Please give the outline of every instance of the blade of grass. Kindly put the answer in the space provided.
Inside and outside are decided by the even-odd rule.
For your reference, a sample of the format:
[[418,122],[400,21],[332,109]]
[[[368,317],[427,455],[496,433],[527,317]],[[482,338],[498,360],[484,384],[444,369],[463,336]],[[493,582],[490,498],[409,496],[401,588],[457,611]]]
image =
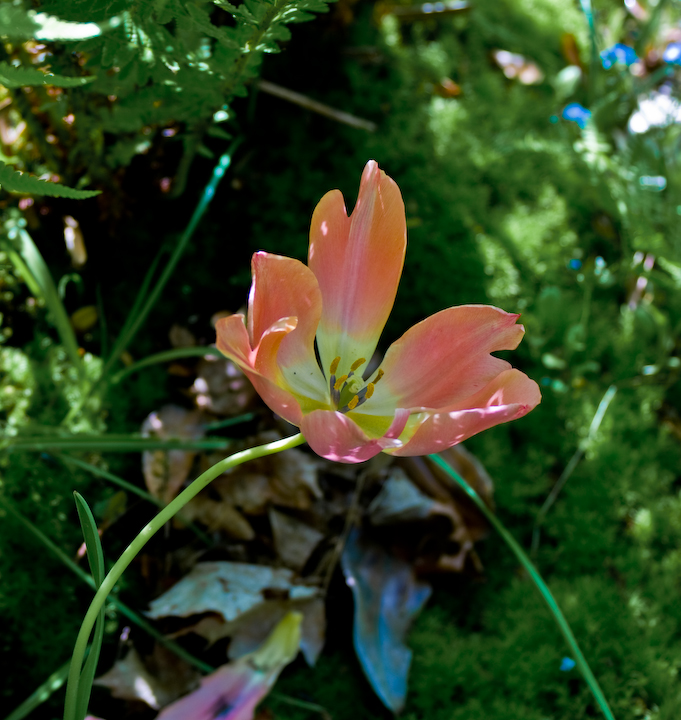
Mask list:
[[581,651],[567,621],[548,587],[524,551],[496,516],[487,506],[477,493],[461,476],[438,455],[428,455],[429,459],[445,472],[457,483],[499,534],[527,572],[537,588],[553,616],[575,659],[576,663],[604,716],[609,720],[615,719],[604,695],[584,656]]
[[11,451],[35,451],[39,452],[63,450],[74,451],[127,452],[140,452],[148,450],[168,450],[179,449],[200,451],[201,450],[223,450],[229,447],[230,441],[225,439],[209,438],[192,440],[184,439],[161,440],[133,435],[118,435],[113,434],[100,436],[62,436],[42,437],[18,436],[6,439],[2,448]]
[[539,511],[535,520],[531,548],[531,556],[535,557],[539,544],[541,527],[549,510],[555,502],[562,489],[578,465],[596,434],[599,428],[607,410],[617,391],[617,385],[611,385],[604,394],[600,402],[590,425],[587,437],[582,441],[563,471]]
[[184,232],[180,238],[160,276],[151,291],[138,308],[134,308],[129,315],[124,330],[120,333],[110,357],[107,361],[102,372],[102,377],[106,378],[113,364],[127,347],[143,324],[158,299],[188,244],[213,197],[220,181],[231,164],[232,156],[243,139],[237,138],[220,158],[192,216]]
[[50,675],[45,682],[40,685],[32,694],[6,717],[5,720],[22,720],[48,699],[52,694],[60,689],[66,681],[70,665],[70,661],[67,662]]
[[[10,253],[10,259],[14,258],[16,265],[16,255],[20,257],[27,271],[36,283],[32,286],[39,288],[39,296],[43,299],[63,345],[73,366],[77,369],[80,377],[84,379],[84,369],[78,349],[78,343],[70,321],[48,268],[37,247],[28,233],[22,228],[14,228],[10,233],[15,244],[15,253]],[[22,272],[19,266],[18,271]]]
[[[73,457],[57,453],[54,456],[64,464],[76,466],[96,476],[107,480],[126,490],[155,505],[160,508],[166,507],[162,501],[133,484],[120,477],[89,463]],[[183,518],[182,513],[178,513],[177,517],[196,534],[198,538],[208,546],[213,544],[210,538],[193,522]]]
[[177,348],[171,349],[148,356],[120,371],[110,379],[111,384],[118,384],[126,377],[146,367],[156,364],[186,358],[211,356],[221,358],[225,357],[217,348],[208,346],[209,347],[199,347]]
[[[104,636],[105,608],[102,606],[94,628],[90,651],[85,661],[80,674],[80,681],[75,701],[76,705],[75,714],[76,720],[84,720],[87,713],[94,678]],[[74,497],[86,547],[87,556],[96,590],[100,587],[105,577],[105,563],[98,531],[95,520],[87,503],[79,493],[74,492]]]
[[[203,672],[212,672],[214,668],[190,654],[180,645],[173,640],[167,638],[145,619],[129,607],[114,595],[109,595],[108,601],[116,608],[118,612],[181,658]],[[0,505],[3,507],[61,561],[66,567],[94,590],[96,590],[95,583],[91,575],[85,572],[60,548],[17,509],[12,502],[0,495]]]
[[216,430],[221,429],[235,425],[248,422],[257,417],[257,413],[252,412],[250,413],[246,413],[242,415],[231,418],[229,418],[204,425],[203,427],[206,432],[210,432]]

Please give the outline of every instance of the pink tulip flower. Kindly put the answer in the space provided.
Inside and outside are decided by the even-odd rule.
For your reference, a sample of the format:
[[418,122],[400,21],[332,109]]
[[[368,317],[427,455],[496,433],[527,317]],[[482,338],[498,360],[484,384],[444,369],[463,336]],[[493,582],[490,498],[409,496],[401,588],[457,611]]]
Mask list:
[[311,223],[308,265],[290,258],[262,252],[254,254],[247,321],[241,313],[217,321],[217,347],[243,370],[267,405],[285,420],[299,427],[311,448],[326,459],[349,463],[365,461],[382,451],[399,456],[420,455],[442,451],[489,427],[522,417],[541,401],[538,384],[490,352],[517,348],[525,329],[516,322],[519,316],[485,304],[447,308],[415,325],[389,347],[379,368],[367,375],[366,363],[373,355],[395,299],[406,250],[406,221],[403,201],[397,184],[371,160],[363,171],[356,208],[348,218],[342,195],[337,189],[326,194],[315,209]]

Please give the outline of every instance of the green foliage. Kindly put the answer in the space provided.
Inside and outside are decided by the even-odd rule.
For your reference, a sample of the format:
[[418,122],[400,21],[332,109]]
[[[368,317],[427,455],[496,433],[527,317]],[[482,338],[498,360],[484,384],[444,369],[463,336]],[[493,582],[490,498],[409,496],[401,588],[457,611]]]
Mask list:
[[40,196],[63,197],[74,199],[85,199],[98,195],[101,191],[88,191],[75,189],[56,183],[40,179],[23,172],[16,171],[10,166],[0,162],[0,187],[9,192],[31,194]]
[[0,62],[0,85],[9,88],[17,88],[27,86],[51,85],[57,87],[81,87],[95,80],[94,76],[84,77],[69,77],[45,73],[31,68],[21,67],[17,67],[10,65],[5,62]]
[[79,40],[99,35],[109,27],[116,27],[120,21],[115,18],[104,24],[68,22],[43,12],[37,12],[32,9],[26,9],[19,3],[3,2],[0,6],[0,36],[13,41],[34,39],[48,41],[58,41]]

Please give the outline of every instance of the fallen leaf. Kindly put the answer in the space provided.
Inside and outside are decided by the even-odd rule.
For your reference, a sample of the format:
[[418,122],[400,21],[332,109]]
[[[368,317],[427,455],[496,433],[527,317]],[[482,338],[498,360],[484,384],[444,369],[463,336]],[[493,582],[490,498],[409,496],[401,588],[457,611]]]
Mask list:
[[215,501],[206,493],[201,493],[190,501],[182,510],[182,519],[178,521],[181,525],[182,520],[197,520],[204,525],[211,531],[221,531],[234,538],[248,541],[255,538],[255,532],[244,516],[233,506],[223,501]]
[[324,538],[323,534],[306,524],[290,516],[270,508],[269,517],[273,535],[275,550],[283,562],[288,566],[297,571],[301,571],[314,550]]
[[222,666],[202,680],[200,688],[167,707],[158,715],[157,720],[252,720],[257,705],[273,686],[283,668],[297,656],[300,639],[300,626],[302,618],[299,613],[288,613],[278,624],[262,646],[254,652],[228,664]]
[[220,613],[228,621],[233,620],[265,601],[265,591],[294,599],[313,597],[317,592],[316,588],[293,583],[294,573],[288,569],[242,563],[217,561],[197,564],[189,573],[166,592],[150,603],[149,617],[156,618],[171,616],[185,617],[206,612]]
[[416,580],[412,566],[405,561],[391,555],[382,547],[362,539],[358,530],[352,529],[342,554],[341,563],[347,584],[352,590],[355,605],[354,610],[353,641],[358,658],[366,676],[378,696],[388,709],[396,713],[403,708],[406,697],[408,675],[412,654],[403,641],[413,619],[420,611],[432,592],[430,586]]
[[196,686],[200,675],[189,665],[157,642],[151,655],[143,660],[135,649],[131,648],[123,659],[117,661],[109,671],[95,680],[94,684],[109,688],[113,697],[128,700],[141,700],[152,708],[157,710],[167,705]]
[[[142,461],[144,478],[149,492],[165,503],[169,502],[177,495],[187,478],[194,462],[196,453],[188,450],[174,450],[166,451],[144,451]],[[145,420],[142,426],[142,436],[147,437],[154,437],[165,440],[174,438],[185,439],[199,439],[205,434],[201,422],[201,413],[195,410],[187,410],[179,406],[167,405],[160,410],[151,413]]]

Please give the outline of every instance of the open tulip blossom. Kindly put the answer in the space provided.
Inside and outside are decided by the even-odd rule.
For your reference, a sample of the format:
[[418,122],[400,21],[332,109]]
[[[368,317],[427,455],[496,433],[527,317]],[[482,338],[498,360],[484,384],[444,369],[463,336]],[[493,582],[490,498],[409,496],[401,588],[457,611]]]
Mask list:
[[348,218],[341,192],[335,189],[323,197],[314,212],[311,224],[308,266],[295,259],[258,251],[253,257],[247,320],[241,313],[220,319],[217,324],[217,347],[243,370],[267,405],[284,419],[298,427],[313,450],[327,459],[349,463],[365,461],[382,451],[399,456],[420,455],[442,451],[489,427],[524,416],[540,402],[540,390],[535,382],[490,352],[515,349],[525,332],[516,315],[487,305],[466,305],[445,309],[416,324],[388,348],[379,367],[367,372],[367,362],[372,358],[395,299],[406,250],[406,219],[401,193],[396,183],[371,160],[363,171],[356,207]]

